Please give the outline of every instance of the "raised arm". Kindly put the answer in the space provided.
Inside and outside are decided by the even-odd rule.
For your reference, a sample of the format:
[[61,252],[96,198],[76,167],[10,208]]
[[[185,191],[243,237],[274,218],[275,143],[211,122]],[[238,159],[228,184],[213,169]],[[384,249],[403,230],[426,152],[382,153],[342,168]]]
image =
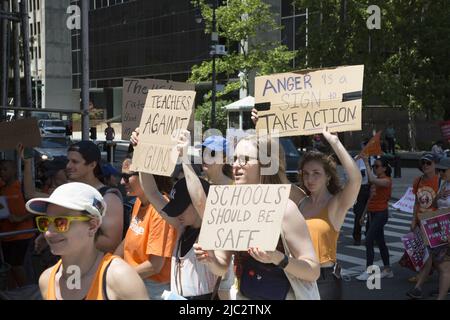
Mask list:
[[355,202],[361,185],[362,177],[359,169],[355,162],[340,141],[337,135],[333,135],[324,128],[323,135],[327,140],[333,149],[345,170],[348,178],[344,188],[331,199],[329,207],[329,218],[336,230],[340,230],[348,210]]
[[390,183],[389,179],[383,178],[377,178],[376,176],[371,169],[371,167],[369,163],[368,157],[363,155],[362,158],[366,167],[366,171],[368,175],[368,179],[369,183],[373,184],[380,187],[389,187]]
[[155,209],[161,216],[161,217],[171,225],[178,229],[180,228],[180,224],[178,219],[170,217],[162,210],[169,201],[169,200],[164,197],[160,192],[157,186],[154,178],[152,174],[145,173],[141,171],[139,174],[141,186],[144,191],[145,195],[149,201]]
[[48,194],[37,192],[33,181],[32,174],[32,163],[33,159],[31,158],[26,159],[24,156],[24,147],[20,142],[16,148],[19,155],[24,164],[23,176],[23,180],[24,198],[27,200],[37,197],[48,197]]
[[180,132],[177,146],[182,163],[183,170],[186,181],[188,191],[193,205],[198,214],[202,219],[205,209],[207,196],[198,177],[196,173],[192,167],[188,157],[187,151],[190,141],[190,131],[184,130]]

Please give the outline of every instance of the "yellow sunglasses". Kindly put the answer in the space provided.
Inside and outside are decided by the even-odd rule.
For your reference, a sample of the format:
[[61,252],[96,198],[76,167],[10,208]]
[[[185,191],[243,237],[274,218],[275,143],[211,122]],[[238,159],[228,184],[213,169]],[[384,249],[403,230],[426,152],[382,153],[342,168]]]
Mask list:
[[35,218],[38,230],[43,233],[48,231],[50,224],[54,225],[56,232],[61,233],[67,232],[69,230],[70,222],[73,221],[80,221],[84,222],[89,221],[93,218],[85,216],[58,216],[54,217],[46,216],[39,216]]

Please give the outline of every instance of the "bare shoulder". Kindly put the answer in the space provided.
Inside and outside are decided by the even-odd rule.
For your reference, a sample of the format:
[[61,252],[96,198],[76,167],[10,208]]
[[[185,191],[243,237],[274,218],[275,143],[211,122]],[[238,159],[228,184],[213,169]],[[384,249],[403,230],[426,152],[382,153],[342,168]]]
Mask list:
[[44,271],[40,276],[39,279],[39,286],[41,293],[43,299],[45,300],[47,296],[48,286],[51,273],[54,266],[52,266]]
[[147,291],[142,280],[135,270],[121,258],[116,258],[112,260],[107,272],[106,279],[108,297],[112,300],[139,300],[148,299]]
[[293,201],[289,199],[286,208],[285,213],[283,217],[283,228],[286,232],[286,230],[290,230],[298,228],[300,226],[305,224],[305,220],[303,216],[299,210],[297,206]]

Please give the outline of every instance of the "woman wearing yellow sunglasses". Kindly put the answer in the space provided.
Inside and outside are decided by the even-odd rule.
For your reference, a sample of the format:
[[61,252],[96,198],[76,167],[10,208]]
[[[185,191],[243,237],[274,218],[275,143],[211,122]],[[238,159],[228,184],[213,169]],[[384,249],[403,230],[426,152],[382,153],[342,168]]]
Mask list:
[[86,184],[74,182],[59,186],[49,198],[35,198],[28,201],[26,205],[28,211],[39,215],[36,219],[37,227],[43,234],[53,254],[62,257],[59,262],[42,273],[39,280],[39,284],[42,296],[45,300],[115,300],[148,299],[148,294],[141,279],[134,269],[117,256],[99,251],[95,245],[95,240],[99,233],[99,229],[106,210],[106,204],[101,195],[96,189]]

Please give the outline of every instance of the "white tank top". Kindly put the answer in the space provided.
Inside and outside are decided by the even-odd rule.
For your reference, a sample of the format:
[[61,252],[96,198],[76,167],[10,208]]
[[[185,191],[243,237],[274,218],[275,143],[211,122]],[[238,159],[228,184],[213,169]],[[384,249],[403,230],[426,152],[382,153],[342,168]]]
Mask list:
[[203,295],[212,293],[216,284],[218,277],[211,272],[205,264],[198,262],[192,247],[184,257],[177,258],[179,242],[179,238],[183,233],[185,229],[181,229],[172,255],[171,266],[171,291],[186,297]]

